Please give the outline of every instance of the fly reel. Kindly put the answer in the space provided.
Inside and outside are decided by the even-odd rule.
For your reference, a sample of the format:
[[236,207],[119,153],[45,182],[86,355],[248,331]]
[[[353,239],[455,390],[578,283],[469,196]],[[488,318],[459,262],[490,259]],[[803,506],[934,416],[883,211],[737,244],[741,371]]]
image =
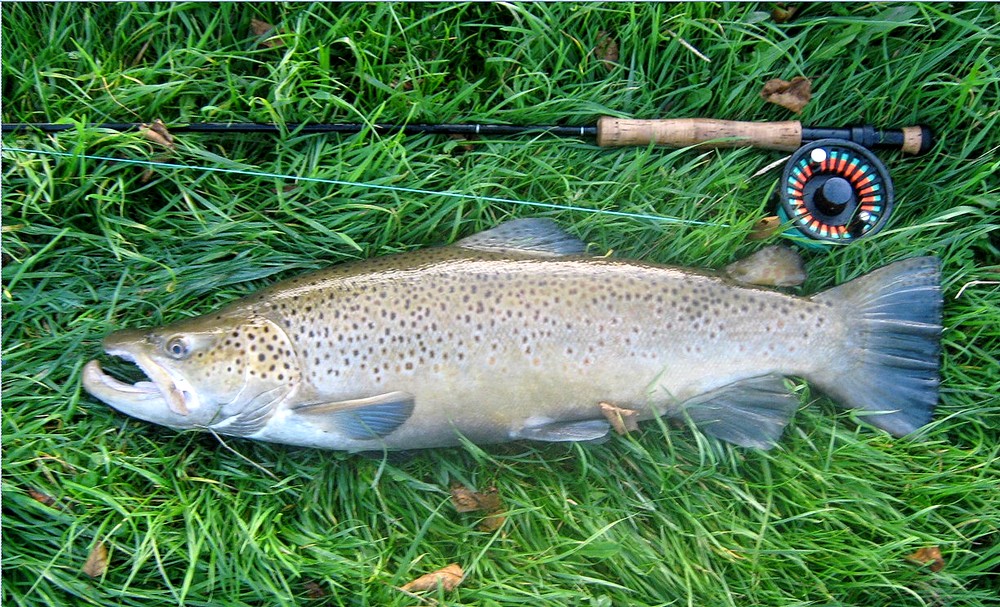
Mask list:
[[778,214],[785,223],[790,222],[794,229],[811,239],[827,243],[846,244],[876,233],[886,225],[893,208],[894,190],[887,169],[869,149],[854,143],[838,139],[821,139],[803,146],[793,153],[785,167],[779,187]]

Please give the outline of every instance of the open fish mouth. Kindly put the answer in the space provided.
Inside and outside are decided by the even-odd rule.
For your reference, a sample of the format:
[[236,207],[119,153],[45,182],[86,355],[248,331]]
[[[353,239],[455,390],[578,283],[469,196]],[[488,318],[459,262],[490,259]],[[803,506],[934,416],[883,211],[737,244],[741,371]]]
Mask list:
[[149,360],[139,360],[128,355],[116,353],[124,359],[137,364],[140,368],[152,381],[139,381],[131,384],[122,381],[104,372],[98,360],[92,360],[85,365],[82,378],[83,386],[90,394],[126,414],[149,420],[151,417],[162,418],[167,409],[174,414],[186,416],[190,413],[189,405],[191,394],[181,389],[167,371]]

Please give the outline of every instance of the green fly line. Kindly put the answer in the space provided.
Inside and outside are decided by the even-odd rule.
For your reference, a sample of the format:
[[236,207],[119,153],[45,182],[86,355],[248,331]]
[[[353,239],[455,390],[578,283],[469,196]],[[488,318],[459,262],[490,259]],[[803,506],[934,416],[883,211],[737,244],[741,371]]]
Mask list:
[[721,223],[623,211],[590,208],[577,206],[469,194],[447,191],[437,191],[406,187],[315,177],[288,175],[264,171],[200,166],[163,162],[82,154],[76,153],[2,146],[0,151],[28,154],[38,154],[59,157],[83,159],[128,164],[155,168],[200,171],[258,177],[285,179],[341,186],[359,187],[425,196],[443,196],[467,200],[525,206],[557,210],[574,211],[671,223],[724,227],[730,226]]

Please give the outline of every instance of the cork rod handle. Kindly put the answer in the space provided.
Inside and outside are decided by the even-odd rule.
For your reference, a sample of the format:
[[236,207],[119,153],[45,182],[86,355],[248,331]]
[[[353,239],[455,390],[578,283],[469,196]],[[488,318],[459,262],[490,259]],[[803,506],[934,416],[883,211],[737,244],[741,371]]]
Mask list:
[[656,144],[674,147],[681,147],[703,144],[713,147],[742,147],[749,146],[776,150],[793,151],[802,144],[802,127],[799,121],[772,122],[768,123],[731,121],[699,118],[683,119],[639,120],[601,117],[597,126],[597,144],[604,147]]

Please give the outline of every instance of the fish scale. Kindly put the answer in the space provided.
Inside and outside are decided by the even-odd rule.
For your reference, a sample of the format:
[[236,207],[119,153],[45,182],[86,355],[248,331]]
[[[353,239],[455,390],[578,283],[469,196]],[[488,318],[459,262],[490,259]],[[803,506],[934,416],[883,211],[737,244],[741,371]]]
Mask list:
[[[608,431],[599,406],[604,402],[636,411],[640,420],[662,415],[688,418],[710,433],[741,445],[772,446],[799,402],[785,386],[785,377],[801,376],[849,406],[888,412],[868,419],[897,434],[910,432],[927,420],[936,401],[940,295],[937,261],[929,258],[905,261],[809,299],[739,284],[711,274],[633,261],[583,255],[583,245],[548,222],[522,219],[449,246],[349,263],[281,282],[212,314],[151,331],[140,346],[134,332],[105,340],[109,353],[124,353],[152,376],[173,378],[177,391],[191,400],[186,408],[214,412],[168,420],[176,427],[207,426],[221,432],[283,443],[350,450],[405,449],[459,444],[462,437],[481,444],[524,438],[555,441],[596,439]],[[148,420],[151,395],[142,395],[143,412],[115,398],[116,381],[88,367],[85,384],[97,397]],[[172,342],[194,348],[176,360],[156,350]],[[198,359],[207,352],[210,358],[230,361],[207,374]],[[885,379],[901,382],[890,390],[883,386]],[[902,404],[894,390],[911,400]]]

